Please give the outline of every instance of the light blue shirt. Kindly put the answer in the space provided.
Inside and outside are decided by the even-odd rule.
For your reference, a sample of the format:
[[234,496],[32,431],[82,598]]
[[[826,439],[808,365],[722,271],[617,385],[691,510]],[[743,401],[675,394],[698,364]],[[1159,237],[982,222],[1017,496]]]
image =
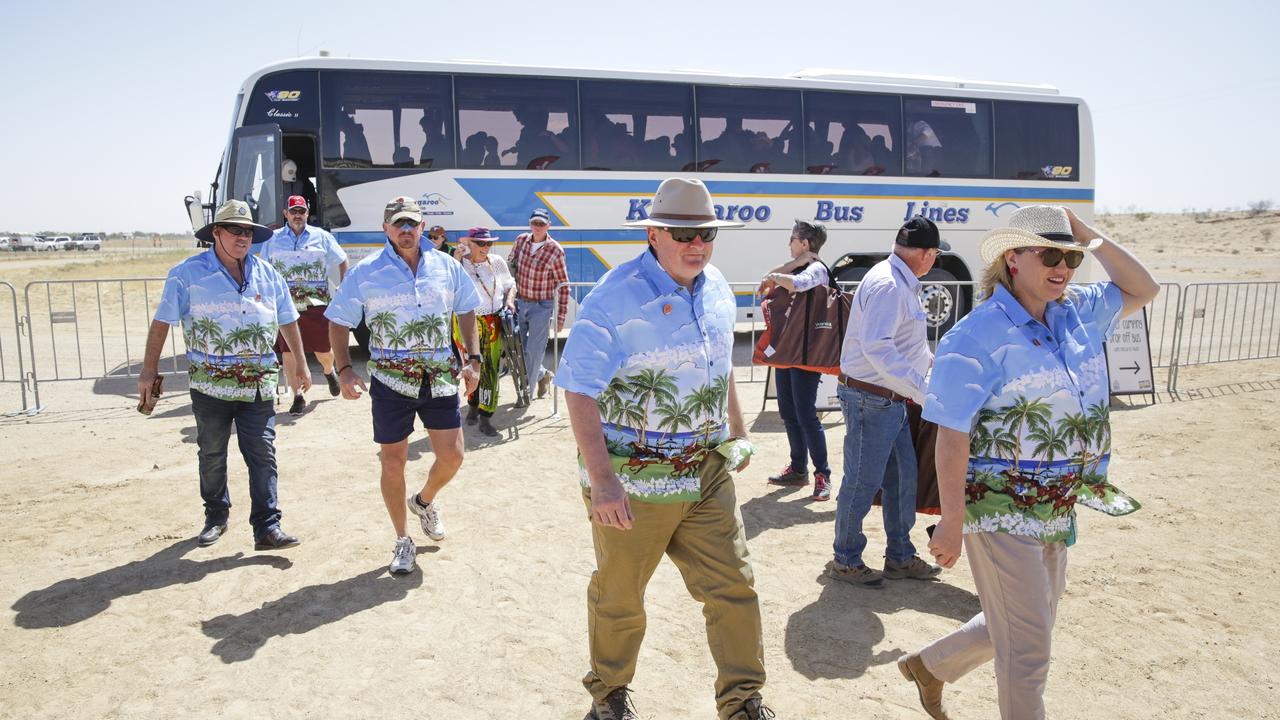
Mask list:
[[804,292],[819,286],[828,284],[829,274],[825,265],[820,262],[812,262],[805,269],[793,274],[793,285],[795,293]]
[[923,402],[926,379],[932,358],[927,342],[925,313],[918,299],[919,280],[902,259],[892,253],[887,259],[876,264],[866,274],[855,291],[850,316],[841,351],[840,368],[844,375],[891,390],[918,403]]
[[273,350],[279,327],[296,321],[298,316],[285,281],[274,268],[251,254],[245,258],[244,276],[247,282],[243,292],[212,249],[187,259],[170,269],[154,319],[172,325],[181,324],[187,349],[191,388],[212,397],[225,400],[248,401],[270,397],[278,382],[278,362]]
[[1066,301],[1048,303],[1044,325],[1039,322],[1002,286],[945,334],[939,346],[923,411],[923,418],[970,436],[965,532],[1002,532],[1036,537],[1046,542],[1074,541],[1075,502],[1112,514],[1132,513],[1139,505],[1106,482],[1110,448],[1108,376],[1103,344],[1121,314],[1124,296],[1112,282],[1070,287]]
[[417,398],[424,384],[429,384],[432,398],[458,393],[459,366],[450,343],[453,315],[474,311],[481,303],[474,284],[458,262],[444,253],[438,252],[426,238],[420,241],[418,266],[411,270],[388,240],[380,251],[364,259],[350,270],[325,312],[325,318],[352,329],[364,318],[370,332],[370,375],[402,395]]
[[301,235],[295,235],[287,224],[275,232],[261,247],[259,256],[273,265],[287,281],[297,309],[301,312],[309,307],[327,305],[340,282],[340,265],[347,260],[347,256],[332,234],[320,228],[306,225]]
[[[670,277],[649,250],[609,271],[583,300],[554,380],[560,388],[596,399],[600,409],[602,431],[620,481],[631,497],[652,502],[686,502],[700,498],[699,462],[727,438],[727,404],[736,307],[734,295],[721,273],[709,264],[695,280],[692,294]],[[579,468],[583,487],[591,485],[584,468]]]

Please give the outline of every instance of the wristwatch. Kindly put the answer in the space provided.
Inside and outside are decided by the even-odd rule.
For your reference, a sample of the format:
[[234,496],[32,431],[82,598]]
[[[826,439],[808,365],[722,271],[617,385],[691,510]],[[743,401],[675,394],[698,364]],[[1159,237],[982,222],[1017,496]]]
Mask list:
[[467,358],[469,362],[474,362],[483,364],[483,357],[479,354],[468,354]]

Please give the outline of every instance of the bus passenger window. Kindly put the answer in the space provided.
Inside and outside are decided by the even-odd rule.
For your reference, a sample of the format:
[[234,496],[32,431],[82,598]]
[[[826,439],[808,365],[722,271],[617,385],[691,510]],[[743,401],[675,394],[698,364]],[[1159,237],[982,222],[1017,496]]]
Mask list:
[[502,167],[525,169],[578,169],[577,91],[574,81],[543,78],[475,76],[458,76],[455,81],[458,110],[458,136],[467,139],[460,150],[460,166],[465,168]]
[[995,103],[996,134],[995,143],[995,178],[1054,181],[1059,180],[1079,180],[1079,127],[1077,105],[1063,104],[999,101]]
[[806,92],[804,96],[806,120],[805,167],[809,174],[879,175],[902,175],[901,144],[896,136],[901,125],[901,103],[899,95],[885,95],[822,92]]
[[452,79],[450,75],[354,71],[326,71],[321,74],[324,127],[337,128],[339,132],[322,131],[322,164],[328,168],[450,168],[455,165],[452,132]]
[[689,136],[693,122],[693,90],[690,84],[583,80],[580,84],[580,100],[583,116],[583,169],[650,171],[677,171],[694,160],[692,145],[681,140]]
[[698,169],[716,172],[798,173],[802,171],[803,159],[800,152],[800,93],[795,91],[707,86],[698,86],[696,90],[699,134]]
[[992,168],[991,117],[991,103],[987,101],[931,98],[908,98],[903,101],[906,152],[905,163],[907,175],[930,177],[990,177]]

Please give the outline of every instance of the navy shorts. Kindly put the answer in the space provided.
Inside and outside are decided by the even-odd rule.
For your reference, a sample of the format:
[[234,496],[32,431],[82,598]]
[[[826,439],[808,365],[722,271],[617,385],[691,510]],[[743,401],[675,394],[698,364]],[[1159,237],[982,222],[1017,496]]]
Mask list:
[[424,383],[418,399],[410,398],[393,390],[373,377],[369,387],[371,401],[375,443],[383,444],[395,444],[407,438],[413,433],[415,414],[420,418],[425,428],[437,430],[457,429],[461,427],[461,419],[459,397],[456,393],[437,398],[430,397],[430,386]]

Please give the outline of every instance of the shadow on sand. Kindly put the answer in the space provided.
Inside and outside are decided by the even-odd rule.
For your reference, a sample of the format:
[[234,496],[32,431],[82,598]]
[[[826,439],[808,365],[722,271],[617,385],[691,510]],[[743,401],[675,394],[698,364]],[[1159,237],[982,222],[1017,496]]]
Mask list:
[[197,582],[214,573],[254,565],[266,565],[282,570],[290,567],[292,562],[284,557],[265,555],[245,557],[242,553],[205,560],[191,560],[182,556],[197,546],[195,539],[183,539],[147,558],[81,578],[71,578],[60,581],[46,588],[29,592],[16,601],[12,607],[16,612],[15,624],[19,627],[31,629],[69,626],[86,620],[104,611],[117,599],[170,586]]

